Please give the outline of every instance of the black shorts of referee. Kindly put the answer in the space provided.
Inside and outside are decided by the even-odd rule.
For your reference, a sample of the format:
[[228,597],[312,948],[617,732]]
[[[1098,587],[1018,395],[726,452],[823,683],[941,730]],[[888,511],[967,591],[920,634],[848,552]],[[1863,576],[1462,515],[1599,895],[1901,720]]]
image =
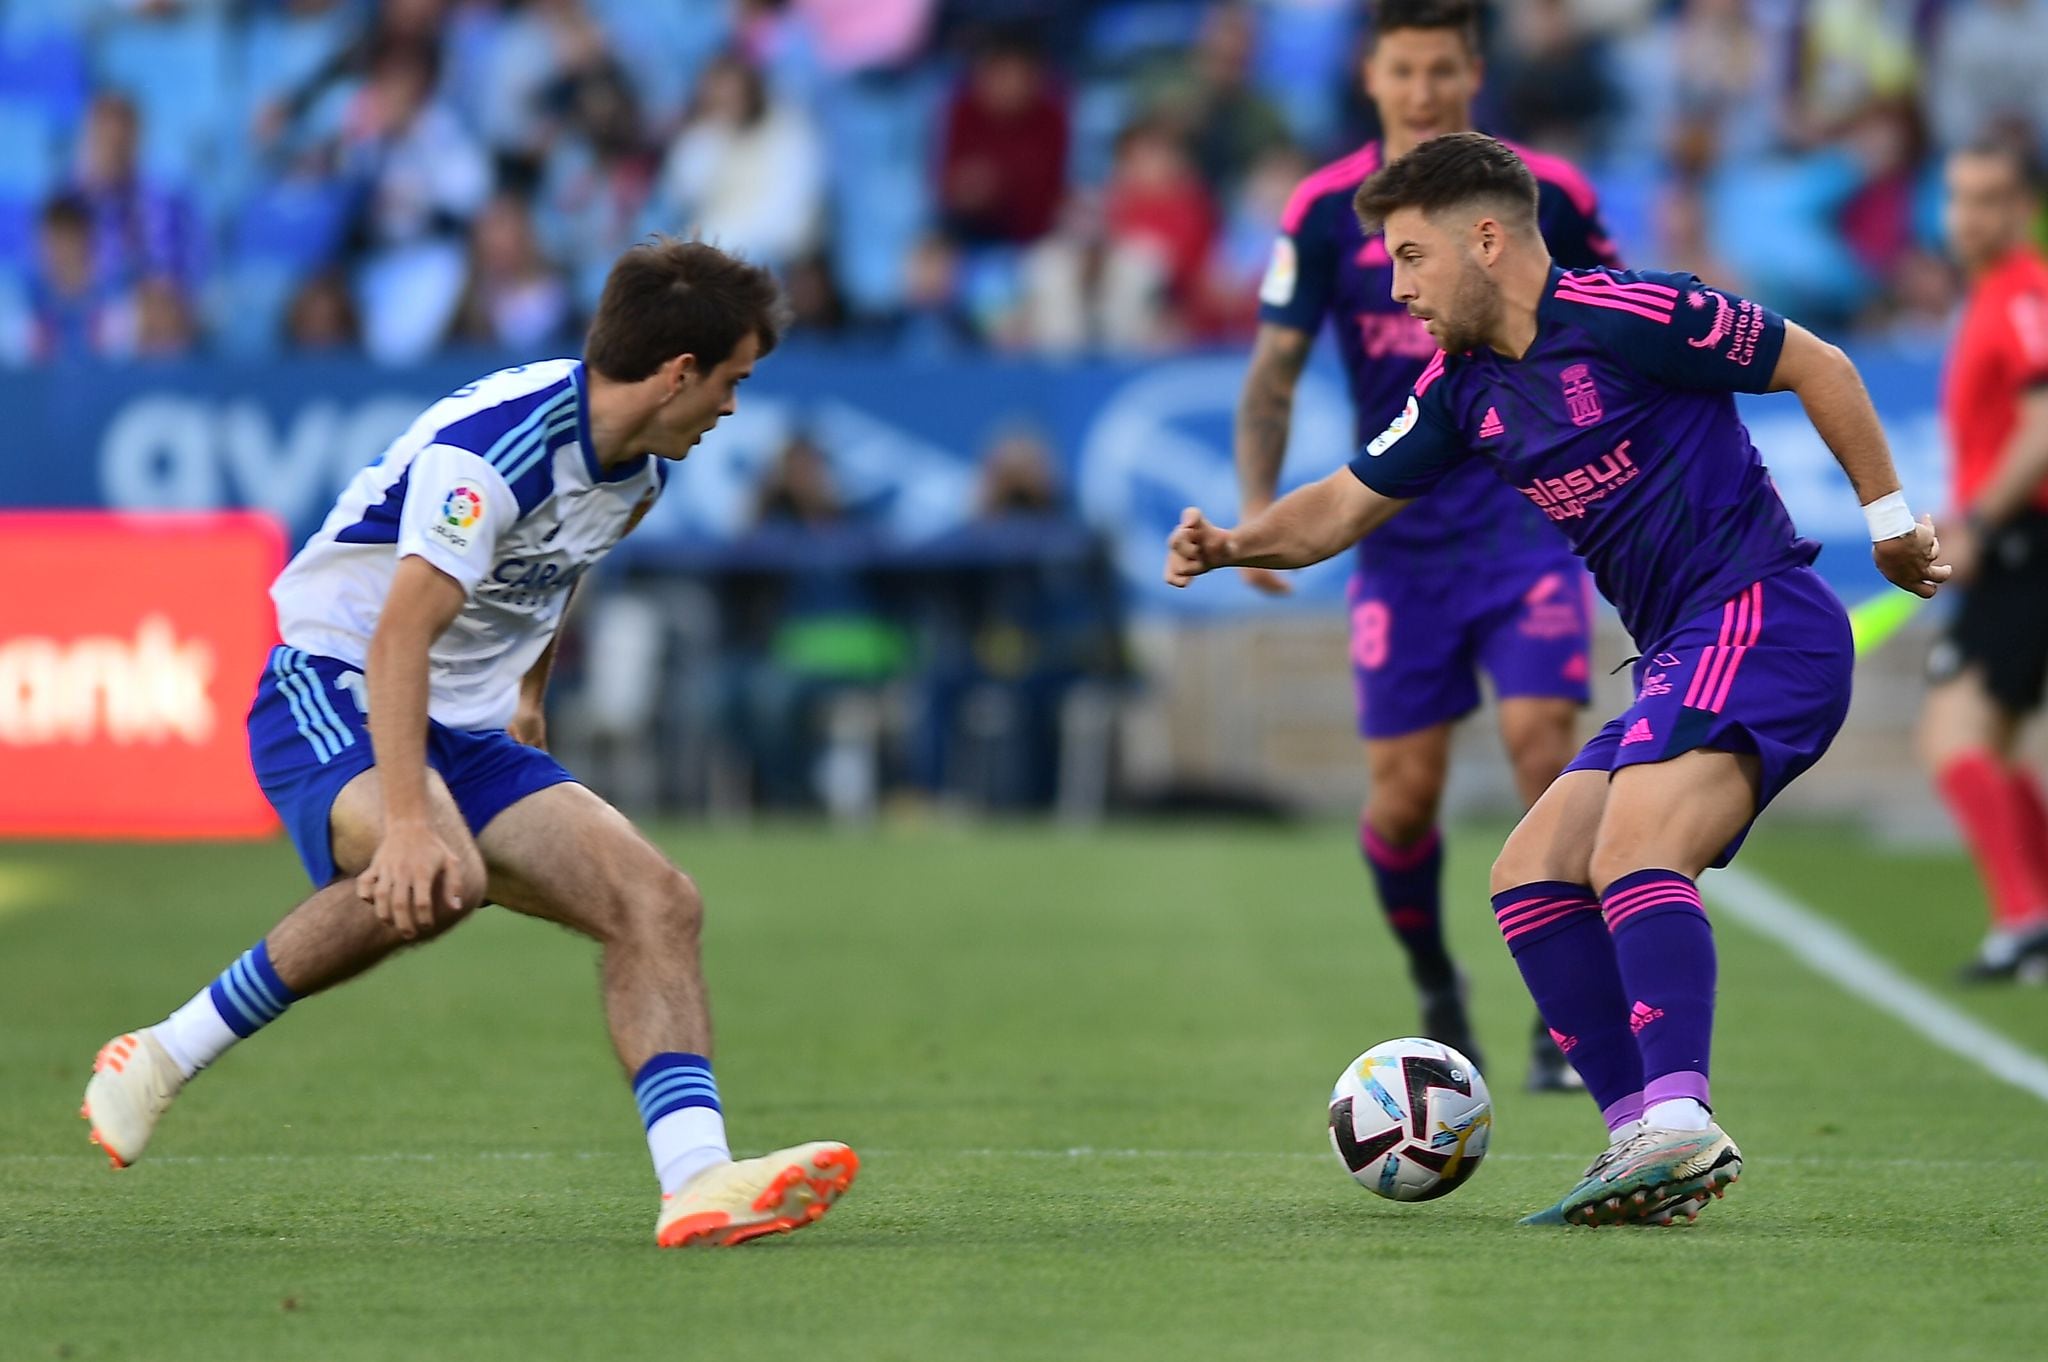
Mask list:
[[2005,711],[2018,717],[2039,708],[2048,679],[2048,511],[2030,509],[1984,536],[1977,576],[1963,591],[1947,630],[1929,655],[1929,679],[1939,685],[1975,666],[1980,671],[1989,695]]

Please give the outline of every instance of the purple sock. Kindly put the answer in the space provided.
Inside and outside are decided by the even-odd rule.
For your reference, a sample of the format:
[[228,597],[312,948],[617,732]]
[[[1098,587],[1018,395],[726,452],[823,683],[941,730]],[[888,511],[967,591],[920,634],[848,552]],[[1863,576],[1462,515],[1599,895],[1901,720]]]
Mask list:
[[1492,903],[1506,943],[1553,1038],[1585,1082],[1612,1132],[1639,1119],[1643,1104],[1643,1076],[1636,1038],[1630,1033],[1628,1001],[1617,966],[1614,943],[1602,921],[1598,901],[1589,886],[1554,881],[1530,883],[1494,896]]
[[1716,956],[1712,931],[1693,880],[1669,869],[1644,869],[1614,880],[1602,897],[1602,907],[1629,1002],[1629,1020],[1641,1058],[1646,1104],[1686,1096],[1709,1106],[1708,1069],[1716,983]]
[[1455,969],[1443,942],[1441,908],[1442,839],[1434,827],[1419,841],[1407,847],[1393,847],[1361,820],[1359,844],[1375,885],[1383,912],[1408,957],[1411,977],[1421,987],[1442,987],[1454,981]]

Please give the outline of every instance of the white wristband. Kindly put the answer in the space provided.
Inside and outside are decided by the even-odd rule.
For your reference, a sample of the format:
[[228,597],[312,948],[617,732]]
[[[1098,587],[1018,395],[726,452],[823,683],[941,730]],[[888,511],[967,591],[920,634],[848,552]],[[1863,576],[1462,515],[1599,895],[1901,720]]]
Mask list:
[[1911,534],[1915,528],[1915,521],[1901,489],[1862,506],[1873,544]]

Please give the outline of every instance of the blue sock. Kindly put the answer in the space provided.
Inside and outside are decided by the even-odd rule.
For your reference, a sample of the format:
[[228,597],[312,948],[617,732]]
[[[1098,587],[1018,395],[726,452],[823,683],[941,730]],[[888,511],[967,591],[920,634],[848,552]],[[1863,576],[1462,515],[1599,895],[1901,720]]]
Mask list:
[[271,963],[266,941],[260,940],[219,976],[209,989],[209,995],[220,1017],[239,1038],[245,1038],[279,1017],[299,996],[284,983]]
[[213,1062],[235,1044],[278,1018],[300,996],[284,983],[271,963],[266,942],[258,941],[212,983],[150,1030],[187,1079]]
[[634,1096],[646,1126],[651,1157],[664,1194],[674,1193],[700,1171],[730,1158],[716,1085],[708,1058],[693,1053],[663,1052],[653,1056],[633,1075]]
[[633,1076],[633,1092],[645,1126],[651,1129],[658,1120],[672,1112],[691,1107],[707,1107],[716,1112],[722,1111],[709,1059],[701,1055],[679,1052],[661,1052],[651,1057]]

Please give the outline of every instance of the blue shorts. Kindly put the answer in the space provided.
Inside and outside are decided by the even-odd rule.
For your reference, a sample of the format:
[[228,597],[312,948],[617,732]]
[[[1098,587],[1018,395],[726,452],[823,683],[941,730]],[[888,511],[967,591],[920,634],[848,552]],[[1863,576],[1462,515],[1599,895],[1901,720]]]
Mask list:
[[[287,830],[314,885],[322,887],[337,878],[330,842],[330,811],[342,787],[375,764],[362,701],[364,680],[360,670],[346,663],[281,646],[273,649],[247,721],[252,764],[261,788]],[[472,834],[478,834],[502,811],[533,792],[575,779],[545,752],[519,743],[504,731],[455,730],[429,720],[426,764],[441,775]]]
[[[1625,712],[1608,722],[1565,769],[1612,772],[1628,765],[1662,762],[1699,748],[1754,755],[1761,763],[1757,813],[1822,756],[1845,721],[1850,702],[1854,649],[1846,610],[1824,581],[1809,568],[1797,568],[1756,582],[1732,600],[1692,618],[1653,643],[1632,670],[1637,699]],[[1746,826],[1713,863],[1722,867],[1731,861],[1748,833]]]
[[1348,587],[1352,660],[1359,732],[1366,739],[1392,738],[1463,718],[1481,703],[1478,671],[1486,671],[1499,698],[1560,698],[1581,706],[1589,702],[1590,581],[1576,556],[1560,554],[1508,562],[1484,576],[1417,566],[1357,566]]

